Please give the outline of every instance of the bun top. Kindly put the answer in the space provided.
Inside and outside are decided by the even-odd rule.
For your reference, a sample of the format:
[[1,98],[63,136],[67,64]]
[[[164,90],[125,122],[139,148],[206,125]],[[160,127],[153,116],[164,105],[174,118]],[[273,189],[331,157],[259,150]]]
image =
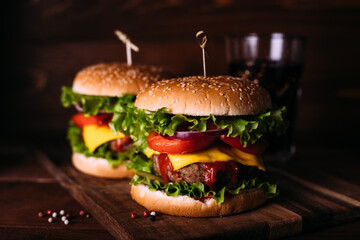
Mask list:
[[151,86],[140,92],[136,99],[135,106],[139,108],[154,111],[160,108],[165,107],[169,109],[169,113],[176,114],[182,114],[196,116],[207,116],[210,114],[221,116],[252,115],[263,113],[271,107],[271,100],[268,92],[257,84],[247,79],[228,76],[217,76],[213,77],[191,76],[193,77],[176,78],[160,81],[153,84]]
[[149,86],[152,83],[164,78],[168,78],[170,75],[159,68],[153,66],[139,65],[132,65],[130,66],[125,63],[113,62],[115,63],[102,63],[86,67],[77,73],[73,83],[73,91],[80,94],[102,96],[111,96],[117,97],[126,94],[130,94],[137,95],[142,90]]

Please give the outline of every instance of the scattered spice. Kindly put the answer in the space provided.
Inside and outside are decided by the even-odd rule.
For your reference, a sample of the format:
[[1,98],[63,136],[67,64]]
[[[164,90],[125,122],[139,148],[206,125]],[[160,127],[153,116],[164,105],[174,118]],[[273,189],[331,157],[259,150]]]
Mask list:
[[[41,218],[46,215],[50,217],[46,220],[50,223],[57,222],[56,218],[59,216],[61,220],[65,225],[69,225],[70,223],[70,218],[72,218],[72,214],[71,216],[70,212],[67,212],[63,209],[58,212],[51,210],[47,210],[44,212],[38,212],[38,217]],[[84,210],[80,210],[79,213],[79,215],[87,218],[91,218],[91,217],[90,213],[86,213]],[[136,213],[135,210],[132,214],[136,217]]]
[[147,212],[146,209],[143,213],[144,218],[145,217],[149,217],[150,214],[148,210]]

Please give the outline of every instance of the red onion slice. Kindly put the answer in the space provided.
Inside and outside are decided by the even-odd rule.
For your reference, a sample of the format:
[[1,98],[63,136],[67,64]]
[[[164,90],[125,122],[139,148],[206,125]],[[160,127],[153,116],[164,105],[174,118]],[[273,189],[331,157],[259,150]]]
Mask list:
[[193,131],[176,131],[173,136],[165,135],[163,136],[166,138],[170,140],[175,140],[173,139],[182,140],[189,140],[201,138],[206,137],[214,137],[222,135],[227,133],[227,130],[225,129],[212,129],[203,132]]
[[83,112],[83,108],[81,107],[79,103],[78,103],[74,105],[75,109],[79,112]]

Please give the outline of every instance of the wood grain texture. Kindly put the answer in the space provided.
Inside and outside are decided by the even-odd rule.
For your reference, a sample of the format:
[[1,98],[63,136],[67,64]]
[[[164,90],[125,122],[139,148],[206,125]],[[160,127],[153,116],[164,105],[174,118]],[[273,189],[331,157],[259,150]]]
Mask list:
[[131,219],[129,214],[133,211],[140,213],[145,209],[131,200],[129,193],[129,185],[127,180],[117,180],[99,179],[85,175],[75,170],[67,160],[60,165],[56,165],[44,155],[40,153],[37,157],[45,167],[53,174],[63,187],[67,188],[74,197],[79,202],[92,212],[93,216],[116,238],[138,239],[161,238],[188,239],[207,238],[211,239],[222,238],[236,239],[240,237],[262,239],[273,239],[291,236],[304,232],[309,232],[324,227],[333,226],[360,218],[360,208],[358,204],[358,200],[343,194],[340,189],[329,189],[274,168],[276,175],[280,182],[281,195],[256,210],[236,215],[218,218],[194,218],[176,217],[163,214],[158,214],[156,222],[151,222],[147,219],[142,217]]
[[333,228],[315,232],[304,234],[301,235],[288,238],[290,240],[340,240],[338,239],[345,240],[351,240],[358,239],[360,235],[360,230],[359,226],[357,222],[353,222],[355,223],[350,223],[334,227]]
[[[305,0],[301,1],[239,1],[227,0],[199,1],[195,2],[187,0],[173,1],[168,0],[154,1],[131,1],[121,2],[114,0],[100,1],[83,1],[35,1],[22,3],[21,7],[12,7],[18,13],[22,13],[22,20],[27,23],[18,29],[15,33],[23,32],[25,39],[35,41],[55,41],[61,39],[111,39],[114,28],[120,28],[135,39],[140,38],[161,39],[173,36],[183,38],[187,35],[194,34],[198,28],[205,28],[214,35],[221,36],[224,32],[228,33],[262,31],[280,31],[300,33],[306,33],[310,32],[317,35],[328,33],[332,27],[342,25],[349,28],[358,18],[355,11],[360,9],[359,4],[354,1],[340,1],[322,2]],[[319,32],[319,26],[326,26],[323,28]]]
[[37,227],[15,226],[6,226],[4,227],[0,226],[1,239],[21,240],[25,239],[29,240],[50,239],[54,240],[73,239],[92,239],[111,240],[115,239],[105,230],[81,228],[76,229],[60,228],[49,228],[48,226],[42,227]]
[[[32,150],[32,146],[19,146],[4,145],[0,147],[0,212],[0,239],[102,239],[114,239],[93,217],[89,219],[78,215],[79,211],[85,208],[75,201],[67,191],[59,185],[52,175],[42,167],[37,160]],[[55,222],[51,223],[47,221],[47,217],[40,218],[36,215],[39,211],[43,212],[49,209],[57,211],[64,209],[72,214],[70,225],[64,225],[58,217]]]
[[[0,227],[1,239],[41,239],[45,238],[52,239],[74,239],[85,238],[112,239],[105,229],[93,218],[88,219],[78,215],[78,213],[83,207],[79,204],[62,188],[55,182],[51,183],[29,182],[0,182]],[[70,225],[66,226],[60,221],[59,217],[52,223],[47,222],[48,217],[39,218],[36,214],[40,211],[44,212],[48,209],[57,211],[64,209],[72,214]]]
[[18,182],[27,183],[56,183],[55,179],[44,169],[33,163],[37,162],[34,156],[29,148],[25,148],[21,146],[5,146],[0,146],[0,154],[1,158],[0,165],[0,183],[20,183]]

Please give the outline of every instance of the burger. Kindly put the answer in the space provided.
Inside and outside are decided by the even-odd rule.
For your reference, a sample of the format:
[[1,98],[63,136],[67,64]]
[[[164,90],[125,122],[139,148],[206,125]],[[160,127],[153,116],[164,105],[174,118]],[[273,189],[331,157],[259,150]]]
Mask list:
[[206,77],[195,76],[158,81],[139,93],[135,102],[135,107],[129,112],[139,128],[131,133],[146,141],[142,141],[142,148],[147,156],[152,159],[152,171],[137,171],[131,182],[131,195],[134,200],[147,209],[161,212],[172,215],[192,217],[201,217],[220,216],[239,213],[255,208],[262,204],[268,199],[278,194],[278,189],[276,184],[267,173],[262,154],[268,145],[267,140],[271,135],[281,134],[286,130],[287,124],[283,119],[286,109],[273,107],[268,92],[257,84],[247,79],[227,76]]
[[[133,176],[133,162],[143,170],[149,168],[149,163],[144,155],[137,150],[131,138],[123,133],[118,131],[114,131],[110,128],[114,112],[120,111],[126,111],[127,108],[133,106],[137,94],[154,82],[168,76],[168,74],[160,69],[152,66],[134,65],[130,65],[114,62],[116,63],[102,63],[86,67],[78,72],[73,82],[72,88],[63,86],[61,99],[64,107],[74,106],[78,111],[71,119],[68,130],[67,137],[72,148],[72,164],[81,172],[99,177],[120,178]],[[128,127],[133,123],[129,122],[124,128]]]

